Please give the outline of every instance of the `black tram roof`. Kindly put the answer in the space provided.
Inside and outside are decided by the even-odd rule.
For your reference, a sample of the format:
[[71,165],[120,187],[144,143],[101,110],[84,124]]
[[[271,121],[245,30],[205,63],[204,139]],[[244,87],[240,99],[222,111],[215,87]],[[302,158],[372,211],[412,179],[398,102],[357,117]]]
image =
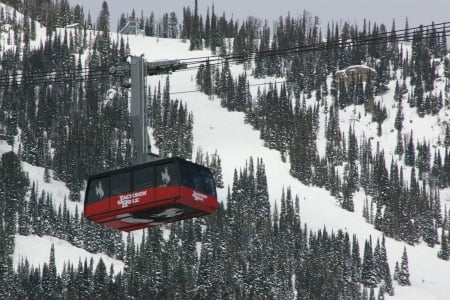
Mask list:
[[101,173],[95,174],[89,176],[88,180],[90,180],[103,177],[121,173],[128,172],[144,167],[161,165],[166,164],[173,162],[179,163],[180,162],[187,164],[194,165],[199,168],[206,170],[210,172],[208,168],[198,164],[192,162],[187,160],[180,157],[174,156],[176,157],[164,158],[145,163],[137,165],[134,165],[118,169],[107,171]]

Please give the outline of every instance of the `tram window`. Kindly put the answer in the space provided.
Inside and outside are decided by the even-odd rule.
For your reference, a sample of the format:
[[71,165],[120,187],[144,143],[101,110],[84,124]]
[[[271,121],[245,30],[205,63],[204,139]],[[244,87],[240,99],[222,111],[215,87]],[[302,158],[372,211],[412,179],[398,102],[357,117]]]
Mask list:
[[138,169],[134,171],[134,188],[135,190],[139,190],[148,188],[153,187],[155,186],[155,182],[154,167],[148,167],[144,168]]
[[111,195],[115,195],[130,192],[131,189],[130,184],[130,173],[128,172],[124,172],[126,173],[115,174],[111,176]]
[[109,197],[109,179],[110,178],[106,177],[105,178],[101,178],[92,180],[90,181],[88,193],[87,198],[87,204],[95,203],[96,202],[102,199]]
[[180,162],[180,174],[182,182],[181,184],[184,186],[192,188],[194,188],[194,175],[195,175],[194,171],[191,166],[183,162]]
[[204,192],[207,194],[211,195],[216,196],[216,192],[214,179],[213,178],[209,176],[205,176],[204,179],[204,185],[205,187]]
[[192,172],[193,177],[192,178],[192,188],[195,190],[202,192],[204,192],[204,187],[203,180],[199,173],[197,172]]
[[168,164],[158,165],[156,169],[157,185],[158,186],[173,186],[178,185],[178,176],[177,167],[175,163],[170,163]]
[[214,179],[213,178],[210,171],[207,169],[193,165],[184,164],[180,164],[181,175],[182,181],[182,185],[189,187],[199,192],[205,193],[211,195],[216,196]]

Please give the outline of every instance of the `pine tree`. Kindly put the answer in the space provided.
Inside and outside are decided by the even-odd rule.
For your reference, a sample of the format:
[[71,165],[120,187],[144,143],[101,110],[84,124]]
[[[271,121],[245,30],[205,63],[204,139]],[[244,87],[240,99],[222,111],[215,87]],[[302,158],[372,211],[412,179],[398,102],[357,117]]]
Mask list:
[[450,254],[450,252],[448,242],[448,237],[446,233],[446,229],[448,229],[447,218],[447,216],[445,216],[444,219],[442,226],[441,233],[441,244],[440,249],[437,256],[441,259],[445,260],[449,260]]
[[374,221],[374,225],[375,229],[380,230],[380,232],[383,228],[382,223],[383,225],[383,218],[381,210],[382,210],[382,205],[380,202],[382,201],[378,201],[376,205],[376,207],[377,207]]
[[222,171],[221,159],[217,153],[217,151],[214,155],[215,161],[215,178],[216,184],[218,188],[224,188],[223,176]]
[[407,147],[405,150],[405,164],[409,166],[415,166],[415,148],[413,140],[413,133],[412,130],[409,138],[409,142],[407,143]]
[[354,211],[354,206],[352,189],[355,188],[351,185],[353,184],[351,178],[350,180],[350,176],[346,173],[344,176],[344,181],[342,187],[342,208],[352,212]]
[[372,245],[371,238],[370,241],[366,240],[364,249],[364,253],[362,265],[361,276],[361,283],[365,285],[363,286],[370,287],[375,287],[377,283],[375,268],[375,264],[373,256]]
[[192,22],[191,20],[192,27],[190,27],[190,50],[199,50],[203,49],[202,36],[201,31],[200,31],[203,26],[203,24],[201,24],[201,20],[198,14],[198,5],[197,0],[195,0],[194,10],[194,14],[191,18]]
[[[1,156],[0,165],[0,213],[2,213],[3,220],[6,237],[7,252],[13,255],[15,242],[15,236],[17,229],[17,215],[20,206],[24,206],[25,197],[29,184],[29,179],[23,170],[18,156],[13,152],[6,152]],[[21,208],[24,214],[28,213]]]
[[18,209],[19,209],[18,228],[18,233],[25,236],[30,235],[31,231],[31,225],[30,223],[31,219],[29,214],[28,203],[29,202],[24,202],[22,206],[21,204]]
[[212,77],[211,67],[208,59],[206,62],[206,63],[203,74],[202,79],[203,80],[202,85],[203,92],[208,95],[212,95],[213,94]]
[[255,205],[256,210],[255,213],[258,225],[263,226],[261,225],[265,224],[270,215],[270,207],[268,191],[267,180],[264,163],[262,159],[258,159],[257,162],[256,178],[255,191],[255,199],[257,202]]
[[56,268],[55,259],[55,255],[54,244],[51,245],[49,263],[45,263],[43,268],[42,275],[42,286],[44,294],[48,299],[57,299],[60,292],[58,289],[58,276]]
[[394,272],[393,280],[394,279],[396,281],[398,281],[399,278],[400,268],[398,261],[396,261]]
[[401,132],[403,128],[403,122],[404,118],[403,111],[403,102],[400,97],[400,100],[398,104],[397,113],[395,119],[394,126],[397,131]]
[[100,260],[99,260],[93,276],[93,285],[92,294],[90,298],[93,299],[104,299],[106,298],[107,290],[107,272],[106,267],[103,261],[104,260],[100,258]]
[[398,131],[397,138],[397,144],[395,149],[395,153],[399,155],[401,159],[401,157],[404,153],[405,151],[401,131]]
[[102,4],[102,8],[97,21],[97,30],[102,31],[108,31],[109,33],[110,27],[110,19],[109,21],[110,15],[108,5],[106,1],[105,0]]
[[409,277],[410,273],[409,275],[408,257],[407,254],[406,247],[404,247],[404,250],[402,255],[400,268],[397,277],[398,277],[397,280],[399,284],[403,286],[407,286],[411,285]]

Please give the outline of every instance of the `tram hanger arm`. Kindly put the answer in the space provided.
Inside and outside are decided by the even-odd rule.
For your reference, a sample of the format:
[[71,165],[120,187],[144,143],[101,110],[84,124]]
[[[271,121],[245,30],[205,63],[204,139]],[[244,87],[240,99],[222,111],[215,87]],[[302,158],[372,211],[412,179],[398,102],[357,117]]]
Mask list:
[[146,67],[147,75],[152,75],[165,74],[178,70],[187,68],[187,64],[186,63],[182,63],[179,59],[172,59],[168,60],[160,60],[156,61],[146,62]]

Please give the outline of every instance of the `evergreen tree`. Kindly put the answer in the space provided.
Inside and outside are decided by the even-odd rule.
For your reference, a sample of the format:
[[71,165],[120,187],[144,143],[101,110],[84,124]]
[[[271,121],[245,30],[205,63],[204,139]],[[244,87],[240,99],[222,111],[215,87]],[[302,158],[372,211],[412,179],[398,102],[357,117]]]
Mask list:
[[13,152],[6,152],[1,156],[0,165],[0,217],[4,224],[6,247],[7,253],[12,254],[14,251],[14,239],[17,229],[17,214],[20,209],[24,214],[28,214],[24,209],[25,196],[29,185],[29,179],[23,170],[18,156]]
[[397,138],[397,145],[395,149],[395,153],[399,155],[400,157],[404,154],[405,150],[404,148],[403,139],[402,135],[400,131],[398,131]]
[[364,253],[362,265],[361,276],[361,283],[365,285],[363,286],[370,287],[374,287],[377,285],[377,281],[375,269],[375,264],[373,256],[372,246],[371,239],[368,241],[366,240],[364,249]]
[[110,19],[109,21],[110,15],[108,5],[106,1],[105,0],[102,4],[102,8],[99,15],[97,22],[97,30],[109,32],[110,28]]
[[93,277],[93,283],[92,293],[90,298],[93,299],[105,299],[107,294],[107,282],[108,276],[107,272],[106,267],[102,259],[100,257],[100,259],[95,270]]
[[397,280],[399,284],[403,286],[407,286],[411,285],[409,277],[410,274],[409,273],[408,258],[406,248],[405,246],[404,249],[401,260],[400,268],[397,276]]
[[448,238],[446,233],[446,229],[448,229],[447,218],[445,215],[444,220],[442,225],[441,238],[441,243],[440,249],[438,253],[438,257],[441,259],[445,260],[449,260],[450,255],[448,242]]
[[405,164],[409,166],[414,166],[415,164],[415,148],[413,140],[413,133],[411,130],[411,133],[409,137],[409,140],[407,144],[407,148],[405,150]]
[[388,295],[393,296],[394,295],[394,291],[390,269],[388,260],[387,255],[385,243],[385,238],[383,234],[380,256],[381,272],[381,279],[383,280],[380,289],[380,291],[382,287],[384,292],[388,293]]
[[56,271],[55,256],[54,246],[55,245],[51,244],[49,264],[45,263],[43,267],[42,276],[42,287],[44,295],[48,299],[58,299],[60,293],[59,286],[57,270]]
[[403,122],[404,118],[403,111],[403,102],[401,98],[400,97],[398,105],[397,112],[395,119],[394,127],[400,132],[402,131],[403,127]]
[[[191,24],[189,36],[190,38],[190,50],[199,50],[203,49],[203,44],[202,40],[201,27],[203,27],[203,24],[201,24],[201,20],[198,14],[198,5],[197,0],[195,0],[194,10],[194,14],[191,18]],[[189,16],[190,15],[185,16],[188,18]]]

